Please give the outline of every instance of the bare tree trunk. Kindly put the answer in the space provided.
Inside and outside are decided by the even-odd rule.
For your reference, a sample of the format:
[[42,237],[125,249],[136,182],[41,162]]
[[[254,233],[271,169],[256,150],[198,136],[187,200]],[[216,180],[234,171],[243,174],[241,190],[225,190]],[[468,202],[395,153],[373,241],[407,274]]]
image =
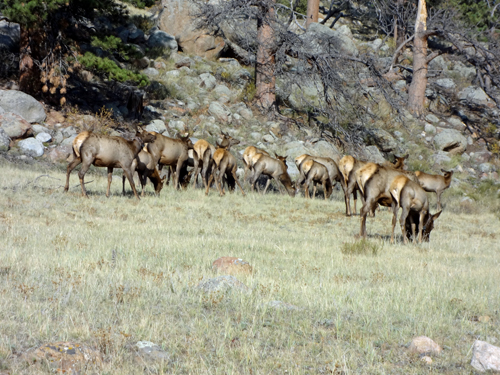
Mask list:
[[406,37],[406,31],[403,24],[403,20],[401,18],[403,11],[404,0],[397,0],[397,13],[395,17],[394,37],[396,44],[396,49],[405,41]]
[[[274,7],[269,7],[262,19],[258,19],[257,28],[257,39],[258,47],[256,59],[256,90],[257,104],[263,111],[267,111],[271,110],[276,101],[275,88],[275,49],[276,51],[274,32],[272,26],[275,14]],[[274,3],[274,0],[269,1]]]
[[40,69],[35,63],[34,59],[40,47],[41,43],[40,37],[41,33],[31,33],[29,29],[21,27],[20,45],[19,78],[19,86],[21,91],[33,95],[39,95],[41,86],[40,79]]
[[318,21],[319,7],[319,0],[308,0],[307,5],[307,13],[306,24],[306,28],[308,28],[311,23],[317,23]]
[[427,84],[428,59],[427,56],[427,40],[428,36],[426,32],[426,27],[427,13],[425,0],[419,0],[418,9],[415,27],[415,34],[413,50],[413,75],[411,84],[409,90],[409,110],[414,114],[418,116],[422,115],[424,111],[424,106],[425,92]]

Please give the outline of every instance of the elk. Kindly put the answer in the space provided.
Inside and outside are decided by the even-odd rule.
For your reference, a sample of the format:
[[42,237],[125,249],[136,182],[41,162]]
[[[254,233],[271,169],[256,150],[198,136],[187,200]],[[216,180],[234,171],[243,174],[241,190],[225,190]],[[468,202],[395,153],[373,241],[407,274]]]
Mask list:
[[83,196],[88,198],[84,184],[84,177],[91,164],[97,167],[107,167],[108,173],[108,183],[106,197],[109,197],[113,168],[122,168],[131,186],[136,198],[140,199],[135,188],[133,181],[133,174],[135,166],[135,158],[143,147],[144,143],[154,141],[155,136],[149,133],[137,131],[133,140],[129,141],[121,137],[115,136],[98,135],[91,132],[85,131],[76,136],[73,142],[73,160],[68,164],[64,191],[68,191],[70,174],[73,169],[80,164],[83,164],[78,174],[80,181]]
[[227,134],[223,132],[223,139],[221,143],[217,143],[217,148],[214,153],[213,158],[214,165],[207,184],[205,194],[208,195],[209,189],[213,179],[215,183],[220,195],[221,196],[225,195],[224,186],[224,176],[230,190],[235,190],[235,182],[241,190],[243,196],[246,196],[236,175],[237,166],[235,157],[230,152],[231,145],[232,146],[240,143],[240,141],[233,138]]
[[[386,167],[373,163],[366,163],[365,165],[357,169],[355,173],[355,181],[364,198],[364,203],[360,211],[361,220],[360,237],[366,238],[366,218],[368,213],[373,212],[378,204],[392,208],[393,212],[393,225],[395,225],[398,206],[393,198],[390,191],[391,185],[395,178],[401,175],[405,176],[416,183],[416,176],[410,172],[398,170],[390,167]],[[391,236],[391,243],[394,243],[394,231]]]
[[[281,193],[281,190],[279,182],[281,182],[290,196],[295,197],[295,188],[287,171],[286,157],[275,154],[276,159],[273,158],[267,155],[261,155],[260,157],[253,167],[254,171],[252,178],[252,191],[254,191],[255,184],[261,174],[267,175],[275,180]],[[271,179],[269,179],[264,190],[264,194],[265,194],[270,184]]]
[[[141,185],[141,196],[144,196],[145,187],[148,177],[153,185],[155,192],[158,196],[163,187],[166,177],[161,177],[156,165],[154,167],[152,171],[148,167],[152,162],[152,156],[147,150],[146,145],[139,153],[136,158],[135,162],[136,166],[134,169],[137,171]],[[122,177],[122,190],[124,196],[125,194],[125,181],[126,177],[124,174]]]
[[428,192],[432,192],[436,193],[437,197],[437,210],[442,210],[441,205],[440,198],[443,191],[450,187],[453,171],[448,171],[441,169],[445,176],[437,175],[433,175],[425,173],[420,171],[416,171],[415,174],[417,176],[418,182],[423,189]]
[[170,138],[157,133],[155,133],[156,135],[154,142],[148,143],[147,148],[152,157],[150,162],[147,167],[151,170],[158,164],[162,166],[169,166],[171,170],[175,167],[174,174],[174,188],[179,189],[179,183],[182,179],[182,174],[187,170],[188,150],[193,148],[193,144],[189,137],[189,135],[184,137],[178,135],[177,138]]
[[255,164],[259,159],[261,155],[264,155],[269,156],[269,153],[264,150],[257,148],[254,146],[248,146],[244,151],[243,156],[242,156],[245,168],[245,172],[244,174],[246,179],[246,177],[249,171],[252,173],[251,179],[252,175],[253,177],[253,168]]
[[[305,197],[310,199],[309,190],[309,185],[312,181],[314,186],[313,195],[314,200],[316,193],[316,186],[319,182],[323,185],[324,197],[326,201],[329,198],[332,192],[332,186],[330,177],[326,166],[314,160],[310,159],[305,161],[300,165],[302,166],[301,173],[304,173],[305,179],[304,185],[305,187]],[[298,186],[298,182],[296,185]]]
[[198,174],[201,166],[201,172],[202,180],[206,189],[208,180],[212,168],[213,162],[213,156],[215,152],[215,147],[205,140],[198,140],[193,147],[193,173],[193,187],[197,186],[196,185]]
[[425,191],[418,183],[411,180],[406,175],[399,175],[393,179],[390,188],[390,192],[396,203],[393,215],[392,234],[391,238],[394,237],[394,230],[397,211],[400,206],[402,209],[400,220],[400,224],[405,245],[407,244],[409,235],[408,227],[410,226],[414,244],[416,241],[416,229],[418,223],[418,243],[422,243],[424,230],[425,232],[426,241],[429,241],[429,237],[434,225],[434,221],[440,216],[441,211],[433,215],[429,214],[429,202]]
[[324,165],[327,169],[328,174],[330,179],[330,183],[332,187],[339,181],[344,190],[344,186],[342,176],[340,172],[337,163],[333,159],[326,157],[319,157],[313,156],[306,154],[304,154],[299,156],[295,159],[295,163],[300,172],[300,176],[296,184],[297,187],[301,186],[306,177],[303,170],[303,164],[305,161],[312,160]]

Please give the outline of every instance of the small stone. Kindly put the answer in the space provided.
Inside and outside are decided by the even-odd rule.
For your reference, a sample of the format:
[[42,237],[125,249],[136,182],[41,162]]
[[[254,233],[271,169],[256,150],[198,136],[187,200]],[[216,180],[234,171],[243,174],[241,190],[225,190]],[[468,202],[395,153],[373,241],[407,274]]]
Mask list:
[[35,138],[39,141],[43,143],[48,142],[50,142],[52,139],[51,135],[45,132],[40,132],[42,133],[37,134]]
[[431,357],[427,356],[423,356],[422,358],[421,356],[421,360],[425,363],[429,365],[432,364],[433,361]]
[[494,171],[494,166],[490,163],[481,163],[478,168],[483,173],[488,173]]
[[416,352],[422,354],[440,354],[442,350],[440,346],[431,339],[425,336],[421,336],[413,339],[409,347],[409,351]]
[[274,137],[272,135],[268,134],[267,134],[262,137],[262,139],[263,141],[269,143],[274,143],[275,141]]
[[140,341],[132,346],[132,348],[140,358],[139,357],[139,362],[143,360],[154,361],[168,361],[170,357],[170,354],[162,349],[160,346],[152,342],[146,341]]
[[439,118],[436,116],[432,114],[428,114],[426,117],[426,120],[432,123],[437,123],[439,122]]
[[424,127],[424,131],[429,134],[436,134],[436,127],[428,123],[426,123]]
[[222,257],[215,260],[212,264],[212,269],[215,271],[224,273],[229,274],[252,274],[253,270],[252,266],[247,262],[240,258],[232,257]]
[[481,372],[490,371],[500,372],[500,348],[492,345],[484,341],[476,340],[473,346],[473,350],[471,364],[472,367]]

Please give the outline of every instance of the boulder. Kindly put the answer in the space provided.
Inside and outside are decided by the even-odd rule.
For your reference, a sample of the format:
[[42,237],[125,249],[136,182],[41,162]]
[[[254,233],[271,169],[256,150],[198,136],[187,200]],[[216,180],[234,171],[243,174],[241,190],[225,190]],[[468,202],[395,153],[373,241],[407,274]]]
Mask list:
[[31,126],[24,118],[17,114],[9,112],[4,112],[6,113],[0,114],[0,126],[11,139],[16,139],[23,138],[31,134],[32,130]]
[[442,151],[440,151],[431,156],[431,158],[435,164],[441,165],[443,164],[451,161],[451,159],[448,152]]
[[481,150],[483,151],[479,151],[472,153],[471,152],[470,158],[474,163],[478,164],[485,163],[489,162],[493,155],[490,151],[486,150]]
[[430,135],[436,134],[436,127],[428,123],[426,123],[424,127],[424,131],[428,134],[432,134]]
[[7,20],[0,20],[0,51],[4,50],[15,53],[19,52],[20,34],[20,25],[16,23],[5,21]]
[[232,95],[231,90],[225,85],[219,84],[221,85],[217,85],[214,89],[214,91],[218,97],[223,96],[223,95],[229,97]]
[[9,151],[10,147],[10,143],[11,139],[10,138],[4,130],[0,126],[0,152],[4,152]]
[[170,51],[168,54],[172,53],[176,53],[178,49],[178,45],[174,36],[171,35],[164,31],[158,30],[152,32],[147,42],[147,43],[150,48],[163,48]]
[[82,344],[70,342],[55,342],[51,343],[47,343],[37,348],[30,350],[22,355],[23,360],[30,365],[48,366],[54,372],[58,373],[79,374],[87,365],[98,364],[102,364],[102,357],[99,352]]
[[45,132],[40,132],[42,133],[37,134],[35,138],[37,140],[43,143],[50,142],[52,141],[52,137],[49,133]]
[[458,61],[455,61],[453,65],[453,72],[466,79],[473,79],[476,75],[476,68],[472,67],[465,66],[462,62]]
[[174,131],[178,133],[184,133],[186,130],[186,126],[184,122],[180,120],[170,120],[169,124],[169,128]]
[[489,371],[500,372],[500,347],[495,346],[483,341],[476,340],[473,346],[473,350],[471,364],[472,367],[481,372]]
[[149,67],[145,69],[140,73],[147,75],[149,77],[157,77],[159,75],[159,71],[157,69],[150,67]]
[[432,114],[428,114],[426,117],[426,120],[432,123],[437,123],[439,122],[439,118],[436,116]]
[[213,278],[207,280],[203,280],[198,284],[196,288],[205,292],[213,293],[214,292],[226,292],[235,290],[248,293],[252,291],[248,287],[233,276],[228,275],[224,275]]
[[200,56],[209,59],[216,59],[225,45],[223,38],[211,36],[209,31],[196,27],[196,20],[193,15],[198,9],[194,1],[162,0],[161,4],[162,10],[159,15],[159,25],[160,29],[174,36],[183,52],[187,54]]
[[372,145],[364,148],[363,148],[360,156],[362,160],[363,159],[368,160],[372,162],[381,164],[387,161],[385,159],[383,156],[380,151],[376,146]]
[[454,129],[445,129],[434,137],[434,144],[437,149],[448,152],[452,154],[460,154],[464,152],[467,146],[467,139],[458,131]]
[[421,354],[439,354],[442,352],[442,348],[436,343],[431,339],[425,336],[421,336],[413,339],[409,346],[409,350]]
[[455,82],[452,79],[446,78],[442,79],[440,79],[436,80],[436,85],[441,88],[444,89],[448,90],[449,89],[454,89],[456,86]]
[[293,141],[284,145],[284,149],[286,156],[293,160],[297,157],[304,154],[310,154],[310,149],[306,148],[302,141]]
[[319,23],[311,23],[308,28],[306,33],[305,33],[300,37],[303,41],[303,52],[317,54],[323,52],[331,52],[333,50],[343,54],[354,56],[358,56],[359,52],[351,37],[349,35],[345,30],[332,30],[327,25],[323,25]]
[[252,80],[252,76],[250,72],[248,70],[244,69],[239,69],[232,74],[232,80],[236,86],[241,88],[246,86]]
[[314,156],[322,156],[332,158],[338,165],[338,163],[342,157],[342,154],[335,145],[326,141],[321,140],[313,144]]
[[247,262],[240,258],[232,257],[222,257],[215,260],[212,264],[212,269],[217,272],[228,274],[252,274],[253,270],[252,266]]
[[369,130],[368,141],[369,144],[376,145],[380,151],[385,152],[390,152],[394,151],[398,147],[397,143],[390,133],[384,130],[375,128]]
[[232,116],[230,111],[223,105],[217,102],[211,102],[209,106],[208,112],[213,116],[220,122],[224,123],[225,124],[230,124],[232,120]]
[[186,56],[184,57],[182,57],[175,62],[175,67],[177,68],[186,67],[190,68],[194,65],[194,61],[190,58]]
[[475,86],[469,86],[464,89],[458,93],[458,97],[460,100],[468,102],[477,105],[487,105],[489,98],[482,88]]
[[48,158],[54,163],[66,162],[69,156],[72,155],[72,146],[70,145],[60,145],[56,147],[51,149],[48,155]]
[[48,128],[44,126],[36,124],[34,124],[31,126],[33,133],[34,134],[36,135],[43,132],[48,133],[50,132]]
[[38,140],[34,138],[28,138],[22,140],[18,142],[18,145],[23,154],[33,157],[39,157],[43,155],[44,153],[44,147],[42,143]]
[[200,74],[199,77],[201,81],[200,83],[200,87],[205,88],[210,91],[214,89],[216,85],[216,79],[212,74],[208,73],[202,73],[204,74]]
[[[144,131],[145,130],[149,132],[151,131],[154,132],[168,136],[167,127],[166,127],[165,123],[161,120],[152,120],[148,125],[144,127]],[[163,133],[167,132],[166,134]]]
[[38,123],[43,122],[46,118],[46,114],[42,105],[35,99],[31,96],[20,91],[12,90],[0,90],[0,106],[7,112],[12,112],[22,117],[30,123]]

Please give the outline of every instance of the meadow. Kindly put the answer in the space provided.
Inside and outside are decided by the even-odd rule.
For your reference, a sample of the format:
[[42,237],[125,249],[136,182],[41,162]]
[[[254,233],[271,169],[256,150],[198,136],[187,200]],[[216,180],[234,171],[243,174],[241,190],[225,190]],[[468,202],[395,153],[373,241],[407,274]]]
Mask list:
[[[479,195],[474,203],[460,202],[460,192],[453,187],[442,195],[445,209],[431,235],[431,243],[403,245],[399,227],[397,244],[389,245],[391,214],[383,209],[367,221],[368,242],[356,240],[359,229],[359,216],[347,218],[342,197],[337,191],[330,201],[272,194],[250,193],[244,198],[239,191],[220,198],[213,189],[207,198],[202,189],[173,190],[169,185],[156,197],[150,185],[143,200],[121,195],[121,175],[117,172],[110,199],[105,198],[106,180],[103,170],[87,173],[89,199],[82,199],[77,174],[72,173],[69,193],[63,193],[65,170],[45,165],[20,165],[0,158],[0,374],[28,374],[51,373],[48,367],[28,365],[20,359],[23,352],[44,343],[67,340],[91,346],[101,352],[105,361],[84,373],[104,374],[474,374],[470,364],[472,343],[478,338],[500,347],[500,217],[496,212],[499,196]],[[221,256],[237,256],[251,263],[255,273],[237,276],[252,292],[205,293],[196,288],[200,281],[216,276],[210,265]],[[137,362],[128,346],[143,339],[160,345],[169,355],[167,362]],[[407,348],[412,338],[426,334],[445,349],[428,364]],[[274,309],[269,303],[276,300],[295,305],[296,309]],[[435,212],[435,197],[430,210]]]

